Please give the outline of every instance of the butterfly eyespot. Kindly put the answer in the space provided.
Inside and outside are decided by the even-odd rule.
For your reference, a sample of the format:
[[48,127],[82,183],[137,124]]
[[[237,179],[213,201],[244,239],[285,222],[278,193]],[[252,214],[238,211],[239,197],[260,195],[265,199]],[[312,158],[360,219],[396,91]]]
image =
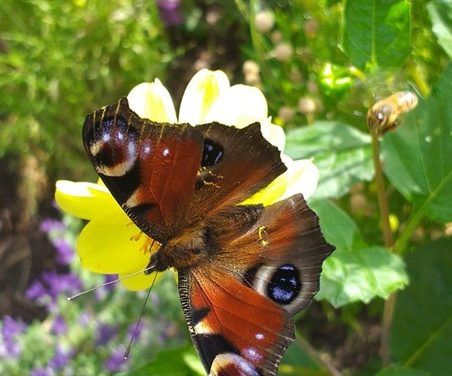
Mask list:
[[127,129],[127,121],[121,117],[104,118],[96,130],[94,139],[89,148],[92,155],[96,162],[96,170],[100,173],[107,176],[122,176],[134,166],[137,157],[136,142],[136,133],[131,129]]
[[223,148],[218,144],[209,139],[205,139],[204,143],[203,154],[201,162],[201,167],[208,167],[218,164],[223,157],[224,153]]
[[289,304],[295,300],[301,291],[301,283],[298,270],[292,264],[284,264],[277,268],[273,274],[270,283],[268,284],[266,293],[269,298],[279,304],[285,305]]

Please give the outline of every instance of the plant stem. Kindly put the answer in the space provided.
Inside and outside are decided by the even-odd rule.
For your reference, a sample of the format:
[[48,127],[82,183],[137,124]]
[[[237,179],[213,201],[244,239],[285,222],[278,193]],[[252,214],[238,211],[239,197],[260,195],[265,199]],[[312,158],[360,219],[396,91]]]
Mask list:
[[319,366],[333,376],[340,376],[343,374],[338,370],[337,370],[331,362],[326,358],[321,356],[315,348],[302,336],[298,330],[296,330],[296,342],[301,349]]
[[[389,219],[389,212],[387,198],[385,189],[384,178],[381,165],[380,156],[380,149],[378,131],[378,127],[373,127],[371,130],[373,159],[375,171],[375,178],[377,186],[377,194],[380,212],[384,244],[387,249],[391,249],[394,244]],[[386,300],[384,304],[382,323],[381,343],[380,348],[380,355],[385,366],[389,365],[390,361],[390,351],[389,347],[390,335],[396,299],[396,294],[392,293]]]
[[381,220],[381,224],[383,233],[384,243],[385,247],[389,249],[393,246],[393,239],[389,219],[389,212],[382,169],[379,155],[380,153],[379,141],[376,127],[371,130],[372,143],[372,147],[373,161],[375,172],[375,177],[377,188],[377,194],[380,212]]

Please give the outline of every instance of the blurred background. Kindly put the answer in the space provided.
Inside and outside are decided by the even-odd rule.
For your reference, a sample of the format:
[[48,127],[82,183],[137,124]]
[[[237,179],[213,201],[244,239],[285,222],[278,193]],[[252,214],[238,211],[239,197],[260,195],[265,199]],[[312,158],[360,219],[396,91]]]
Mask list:
[[[224,70],[232,82],[257,86],[265,94],[274,123],[283,126],[287,136],[286,153],[295,158],[314,158],[322,176],[312,204],[319,214],[326,238],[338,247],[334,257],[325,267],[320,295],[314,304],[296,317],[298,338],[282,361],[280,375],[445,375],[452,371],[450,337],[452,304],[450,275],[452,175],[452,116],[450,102],[452,75],[452,6],[449,0],[318,0],[216,1],[212,0],[90,1],[1,0],[0,15],[0,375],[108,375],[120,372],[132,375],[203,375],[180,309],[174,278],[170,275],[155,287],[129,361],[122,358],[145,296],[110,285],[74,302],[66,302],[69,295],[115,278],[97,276],[82,270],[73,249],[83,221],[61,214],[53,201],[55,180],[96,181],[95,174],[82,148],[81,128],[86,114],[127,94],[138,83],[159,78],[169,90],[177,107],[187,83],[194,73],[203,68]],[[375,102],[401,89],[417,93],[420,103],[396,131],[390,132],[380,141],[394,246],[385,246],[382,237],[370,137],[366,122],[367,109]]]

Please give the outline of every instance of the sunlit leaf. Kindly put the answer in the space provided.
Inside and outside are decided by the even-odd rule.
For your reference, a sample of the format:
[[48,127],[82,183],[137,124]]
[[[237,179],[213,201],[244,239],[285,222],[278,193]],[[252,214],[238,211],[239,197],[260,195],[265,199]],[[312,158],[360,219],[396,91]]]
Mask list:
[[439,43],[446,52],[450,58],[452,55],[452,3],[448,0],[432,0],[427,4],[427,8],[432,24],[432,29],[438,39]]
[[342,123],[323,121],[315,123],[311,126],[292,130],[287,135],[285,152],[294,159],[311,158],[320,170],[320,178],[318,187],[313,198],[339,197],[347,193],[352,185],[363,180],[371,180],[374,172],[371,156],[370,137],[356,129]]
[[327,241],[336,246],[334,253],[324,262],[321,277],[321,286],[317,299],[327,299],[333,306],[338,307],[356,301],[368,302],[376,297],[387,298],[391,292],[401,289],[408,283],[408,279],[403,260],[398,256],[379,246],[369,246],[365,244],[356,225],[348,215],[332,203],[326,200],[312,201],[312,206],[319,216],[322,230]]
[[411,19],[410,12],[410,3],[405,0],[347,0],[345,7],[342,35],[342,48],[355,66],[362,68],[368,63],[384,67],[397,67],[402,65],[410,52],[411,47],[410,34]]
[[188,355],[196,355],[193,346],[187,346],[178,348],[161,350],[152,361],[145,365],[132,371],[128,371],[127,374],[123,374],[122,376],[146,376],[150,375],[157,376],[195,376],[202,375],[205,373],[200,373],[192,367],[192,364],[188,365],[185,357]]
[[426,101],[419,104],[418,108],[408,115],[402,125],[394,132],[389,133],[383,138],[382,147],[385,173],[391,182],[409,201],[413,202],[419,215],[425,214],[436,221],[452,221],[452,107],[450,101],[450,96],[452,92],[452,63],[443,73],[439,82],[432,90],[432,94]]
[[374,376],[427,376],[432,375],[428,372],[418,370],[411,368],[395,366],[384,369]]
[[407,255],[407,267],[412,281],[410,286],[398,295],[391,338],[391,351],[396,361],[405,366],[431,372],[432,375],[440,375],[447,374],[452,368],[452,347],[450,343],[452,336],[452,296],[451,292],[452,280],[452,260],[451,256],[452,244],[452,239],[444,239],[426,244]]

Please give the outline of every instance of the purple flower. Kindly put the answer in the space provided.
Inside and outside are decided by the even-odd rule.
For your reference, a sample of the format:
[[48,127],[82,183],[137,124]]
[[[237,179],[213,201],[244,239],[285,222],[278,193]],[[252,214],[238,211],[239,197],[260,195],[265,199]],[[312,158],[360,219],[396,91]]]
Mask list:
[[28,288],[25,293],[25,295],[27,298],[35,301],[40,299],[47,295],[47,292],[43,284],[38,280],[34,280],[30,286]]
[[67,351],[63,350],[59,345],[56,348],[55,353],[53,357],[49,362],[48,365],[50,368],[54,370],[58,370],[62,369],[67,366],[67,365],[70,361],[73,355],[73,351]]
[[52,242],[56,249],[57,253],[57,260],[56,260],[59,265],[69,265],[72,260],[74,256],[74,252],[72,246],[64,239],[54,239]]
[[180,0],[158,0],[158,3],[157,3],[160,15],[162,19],[167,26],[180,25],[183,21],[182,15],[180,11]]
[[60,294],[64,294],[67,296],[74,294],[82,290],[83,286],[81,280],[75,275],[70,273],[64,274],[59,274],[54,271],[49,271],[42,273],[39,279],[34,281],[26,291],[26,297],[35,301],[43,301],[47,308],[51,308]]
[[45,233],[50,234],[51,232],[62,231],[64,230],[64,225],[61,221],[50,218],[46,218],[41,222],[40,226],[40,230]]
[[[104,282],[107,283],[115,281],[118,279],[118,275],[116,274],[108,274],[104,276]],[[107,291],[111,291],[115,288],[115,284],[113,283],[110,284],[104,287]]]
[[128,360],[124,358],[124,350],[119,348],[115,350],[105,362],[105,367],[108,371],[113,372],[117,372],[125,369],[125,365],[127,361]]
[[20,355],[21,350],[19,345],[16,340],[17,335],[18,335],[25,331],[27,325],[20,320],[15,320],[9,316],[5,316],[2,323],[2,327],[1,331],[3,339],[3,342],[5,353],[4,355],[7,355],[11,357],[16,358]]
[[47,289],[47,293],[55,300],[59,295],[63,293],[68,294],[74,294],[80,291],[83,287],[81,280],[75,275],[71,273],[63,274],[59,274],[54,271],[48,271],[41,274],[41,279]]
[[78,319],[78,323],[82,326],[87,326],[93,321],[92,317],[90,313],[85,311],[81,313]]
[[54,374],[54,373],[50,368],[46,367],[47,368],[35,368],[31,370],[30,375],[31,376],[53,376]]
[[97,330],[96,339],[96,344],[100,346],[106,344],[117,335],[118,329],[114,325],[104,324],[100,324]]
[[60,315],[56,316],[53,322],[52,328],[52,332],[56,335],[58,336],[66,333],[67,331],[67,325],[64,318]]

